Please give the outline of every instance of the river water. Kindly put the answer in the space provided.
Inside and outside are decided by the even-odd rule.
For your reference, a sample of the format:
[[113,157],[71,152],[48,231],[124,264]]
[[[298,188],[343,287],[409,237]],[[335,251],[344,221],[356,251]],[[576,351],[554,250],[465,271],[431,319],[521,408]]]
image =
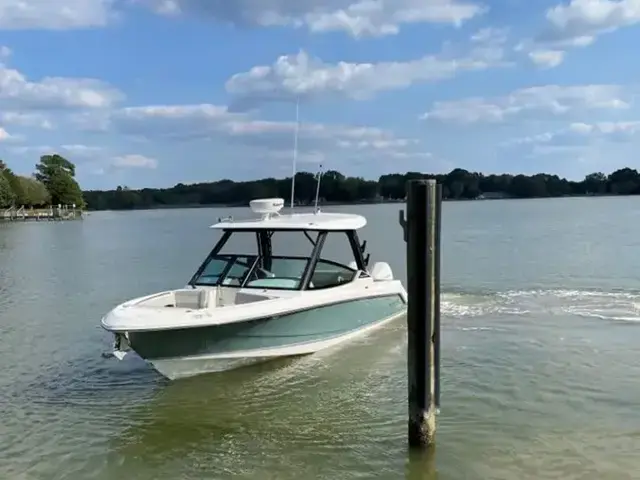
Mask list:
[[[640,367],[640,198],[567,199],[444,203],[443,212],[443,391],[435,454],[408,455],[406,445],[406,338],[403,320],[338,349],[295,360],[278,361],[236,371],[168,382],[135,358],[121,362],[100,357],[112,340],[98,325],[102,315],[118,303],[135,296],[184,285],[212,244],[215,235],[206,227],[225,214],[242,215],[242,211],[210,209],[94,213],[81,222],[0,224],[0,478],[9,480],[70,479],[405,479],[640,479]],[[362,212],[370,221],[360,238],[367,238],[372,258],[389,261],[397,277],[405,278],[404,246],[396,215],[400,204],[330,209]]]

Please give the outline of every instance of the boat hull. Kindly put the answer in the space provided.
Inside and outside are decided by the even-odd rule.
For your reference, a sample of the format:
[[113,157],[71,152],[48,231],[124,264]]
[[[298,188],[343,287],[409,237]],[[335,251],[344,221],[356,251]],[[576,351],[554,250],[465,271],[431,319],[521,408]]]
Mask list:
[[168,330],[128,332],[128,342],[132,350],[148,362],[161,374],[171,380],[205,373],[229,370],[252,363],[280,357],[310,354],[334,346],[380,326],[406,313],[406,302],[402,295],[394,294],[339,302],[280,315],[227,324]]

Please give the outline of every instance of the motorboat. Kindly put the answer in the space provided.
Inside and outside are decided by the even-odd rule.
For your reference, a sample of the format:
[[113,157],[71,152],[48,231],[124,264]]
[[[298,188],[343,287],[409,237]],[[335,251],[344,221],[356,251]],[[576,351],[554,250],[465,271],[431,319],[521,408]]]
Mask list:
[[[220,232],[218,240],[185,287],[132,299],[117,306],[101,319],[101,326],[115,336],[113,355],[121,360],[132,351],[145,360],[165,378],[174,379],[205,373],[227,370],[251,363],[280,357],[306,355],[340,344],[404,315],[407,307],[407,294],[401,282],[395,279],[388,262],[376,262],[369,268],[370,255],[366,254],[366,241],[361,244],[356,232],[366,225],[366,218],[357,214],[315,212],[282,214],[283,198],[255,199],[249,204],[255,218],[243,220],[223,219],[210,227]],[[349,252],[340,252],[345,261],[339,262],[325,246],[333,237],[340,237]],[[308,255],[289,254],[294,244],[301,241],[308,243]]]

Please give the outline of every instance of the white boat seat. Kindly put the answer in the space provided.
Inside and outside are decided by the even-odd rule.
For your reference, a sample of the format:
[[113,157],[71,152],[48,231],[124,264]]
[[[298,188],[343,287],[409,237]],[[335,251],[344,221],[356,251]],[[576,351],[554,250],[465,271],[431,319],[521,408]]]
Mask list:
[[178,290],[174,291],[175,305],[176,308],[196,309],[202,309],[208,307],[209,294],[208,290],[193,289],[189,290]]
[[287,289],[296,289],[300,282],[299,280],[286,278],[264,278],[251,281],[246,284],[247,287],[276,288]]

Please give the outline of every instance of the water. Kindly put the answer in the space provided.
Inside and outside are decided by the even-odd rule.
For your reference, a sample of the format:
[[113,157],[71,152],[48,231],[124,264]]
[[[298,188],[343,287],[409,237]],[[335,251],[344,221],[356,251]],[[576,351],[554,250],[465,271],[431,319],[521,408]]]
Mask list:
[[[406,341],[403,320],[339,349],[296,360],[284,360],[241,370],[168,383],[137,359],[121,362],[100,357],[112,340],[99,326],[100,315],[127,298],[184,284],[211,246],[215,234],[206,227],[222,215],[242,213],[214,209],[93,213],[84,222],[0,224],[0,478],[12,480],[67,479],[399,479],[640,479],[640,409],[640,357],[637,353],[640,324],[640,198],[607,198],[445,203],[443,210],[443,395],[435,455],[408,455],[406,447]],[[370,219],[361,238],[368,238],[372,259],[388,260],[397,276],[405,278],[404,246],[397,218],[398,205],[352,207]]]

